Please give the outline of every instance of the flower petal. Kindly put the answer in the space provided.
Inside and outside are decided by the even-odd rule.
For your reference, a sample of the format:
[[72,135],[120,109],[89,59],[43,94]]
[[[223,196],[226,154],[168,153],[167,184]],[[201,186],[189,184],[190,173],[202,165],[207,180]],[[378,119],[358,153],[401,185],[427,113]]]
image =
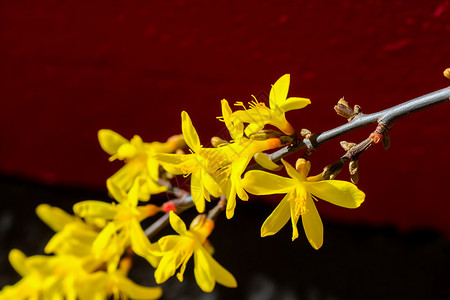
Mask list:
[[195,154],[173,154],[159,153],[154,155],[154,156],[159,162],[165,170],[172,174],[176,175],[187,174],[192,173],[198,165]]
[[293,241],[298,238],[299,234],[297,224],[298,224],[298,220],[300,216],[297,213],[296,204],[297,206],[296,199],[296,198],[300,196],[294,192],[289,195],[290,196],[288,200],[289,202],[290,207],[290,211],[292,227],[292,241]]
[[209,264],[207,257],[210,254],[200,245],[194,252],[194,262],[195,264],[194,269],[194,273],[197,283],[201,289],[205,292],[210,292],[214,289],[215,283],[215,279]]
[[241,182],[244,189],[253,194],[257,195],[280,194],[286,193],[290,191],[295,188],[296,182],[290,178],[280,176],[266,172],[258,170],[253,170],[248,172],[247,172]]
[[282,162],[286,169],[286,171],[291,178],[295,179],[299,182],[303,182],[306,181],[306,176],[303,176],[305,175],[299,173],[293,166],[283,159],[281,159]]
[[353,184],[349,182],[337,180],[324,180],[326,181],[310,182],[305,182],[305,188],[314,196],[331,203],[342,207],[351,208],[355,208],[359,207],[365,198],[365,194],[360,190]]
[[120,276],[116,276],[117,283],[120,290],[124,292],[130,299],[144,300],[145,299],[159,299],[162,295],[162,289],[159,287],[147,287],[139,285],[135,283],[129,279],[125,277]]
[[57,207],[53,207],[47,204],[40,204],[36,209],[36,213],[40,219],[50,227],[53,231],[57,232],[63,230],[64,226],[71,223],[75,221],[76,217],[73,216],[67,213],[63,210]]
[[254,156],[255,161],[261,166],[268,170],[277,171],[281,169],[282,167],[273,162],[268,156],[267,154],[263,153],[256,153]]
[[282,110],[284,112],[303,108],[311,103],[310,99],[297,97],[290,97],[285,101],[282,103],[281,103],[278,105],[281,111]]
[[227,100],[223,99],[221,102],[223,119],[232,139],[237,140],[239,140],[243,135],[244,124],[238,119],[234,118],[234,120],[231,118],[232,112]]
[[203,192],[205,188],[204,187],[201,180],[201,171],[199,170],[197,171],[192,173],[191,176],[191,194],[192,198],[197,210],[199,213],[203,213],[205,209],[205,199],[204,194]]
[[322,246],[323,242],[323,225],[321,219],[314,202],[309,194],[308,194],[306,198],[306,208],[309,211],[302,215],[302,221],[306,236],[309,242],[313,248],[317,250]]
[[176,256],[179,254],[174,251],[169,251],[171,252],[164,253],[164,255],[159,263],[158,267],[157,268],[154,273],[154,275],[156,283],[160,284],[164,282],[169,278],[174,275],[177,267],[176,262]]
[[270,216],[266,219],[261,228],[261,237],[273,235],[277,233],[288,221],[291,215],[290,212],[290,207],[288,199],[292,193],[288,193],[280,202]]
[[209,192],[209,193],[215,197],[218,197],[223,193],[222,190],[215,180],[203,169],[202,170],[201,175],[201,179],[202,183]]
[[270,108],[273,109],[278,105],[279,105],[285,101],[287,97],[288,92],[290,83],[290,74],[286,74],[282,76],[281,76],[273,85],[270,92],[269,97]]
[[101,147],[104,151],[110,155],[112,155],[116,154],[120,146],[124,144],[129,143],[129,141],[119,134],[111,130],[107,129],[102,129],[98,131],[98,139]]
[[159,248],[158,244],[152,244],[147,237],[143,231],[141,226],[137,220],[133,219],[130,225],[130,235],[131,245],[134,252],[138,255],[144,258],[155,268],[156,268],[159,262],[159,258],[155,256],[154,252],[158,252]]
[[93,200],[88,200],[86,201],[82,201],[77,203],[73,206],[73,210],[75,214],[79,216],[84,218],[88,217],[97,218],[95,217],[111,220],[116,216],[117,212],[117,207],[105,202]]
[[[115,182],[109,179],[108,179],[106,183],[108,191],[113,198],[118,202],[121,203],[125,203],[127,200],[127,196],[126,192],[119,187]],[[135,177],[133,181],[136,182],[136,181]]]
[[215,280],[220,284],[227,287],[233,288],[237,287],[237,282],[234,276],[227,270],[221,265],[203,248],[200,250],[205,252],[205,256],[208,261],[210,267],[214,276]]
[[172,227],[177,233],[181,235],[185,235],[187,230],[186,227],[185,223],[182,220],[177,214],[172,211],[170,211],[169,214],[169,220]]
[[9,254],[8,258],[11,265],[17,273],[23,277],[25,277],[29,271],[25,262],[26,262],[26,258],[27,258],[24,253],[17,249],[12,249],[9,253]]
[[199,137],[197,133],[187,112],[183,111],[181,115],[182,119],[182,131],[187,145],[195,152],[197,152],[201,147]]

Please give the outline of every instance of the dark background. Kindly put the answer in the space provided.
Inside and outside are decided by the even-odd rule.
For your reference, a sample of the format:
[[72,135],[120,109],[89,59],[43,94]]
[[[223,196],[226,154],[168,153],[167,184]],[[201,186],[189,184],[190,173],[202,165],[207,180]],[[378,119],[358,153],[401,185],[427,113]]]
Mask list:
[[[252,94],[263,100],[276,80],[285,73],[291,73],[290,95],[311,98],[312,105],[286,115],[295,128],[321,132],[344,123],[333,111],[334,104],[343,95],[350,105],[359,104],[368,114],[450,85],[441,73],[450,63],[450,1],[365,1],[215,1],[132,1],[1,1],[0,9],[0,172],[2,176],[1,211],[1,286],[18,280],[6,261],[9,248],[18,247],[28,255],[39,253],[51,233],[33,214],[37,203],[47,202],[70,209],[74,202],[89,199],[106,199],[105,179],[120,167],[120,163],[109,163],[97,142],[97,129],[110,128],[129,138],[138,133],[145,141],[162,140],[180,132],[180,111],[188,110],[204,146],[212,135],[223,133],[223,124],[214,118],[220,115],[220,99],[249,102]],[[247,204],[238,203],[235,217],[230,221],[221,219],[212,238],[217,250],[218,260],[238,278],[239,288],[234,291],[219,288],[211,297],[229,293],[250,299],[255,292],[271,287],[274,292],[266,291],[267,297],[314,299],[447,298],[449,293],[449,248],[450,226],[448,138],[450,107],[447,103],[399,120],[391,131],[391,148],[385,152],[379,144],[362,155],[359,188],[367,193],[366,202],[357,210],[347,210],[320,203],[319,209],[325,224],[325,245],[320,251],[314,251],[303,237],[291,243],[289,227],[273,238],[258,238],[259,228],[276,203],[277,196],[266,201],[259,198]],[[338,139],[330,142],[310,157],[314,174],[343,155]],[[342,140],[359,142],[375,129],[370,126],[344,136]],[[187,278],[180,288],[195,294],[198,290]],[[345,170],[338,179],[348,179]]]

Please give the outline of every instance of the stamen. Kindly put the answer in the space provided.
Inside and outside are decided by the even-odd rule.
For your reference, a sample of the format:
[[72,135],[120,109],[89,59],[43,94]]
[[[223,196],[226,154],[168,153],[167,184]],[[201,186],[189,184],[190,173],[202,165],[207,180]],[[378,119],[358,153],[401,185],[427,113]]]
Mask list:
[[234,104],[234,106],[240,106],[245,110],[247,110],[243,102],[241,101],[236,101]]

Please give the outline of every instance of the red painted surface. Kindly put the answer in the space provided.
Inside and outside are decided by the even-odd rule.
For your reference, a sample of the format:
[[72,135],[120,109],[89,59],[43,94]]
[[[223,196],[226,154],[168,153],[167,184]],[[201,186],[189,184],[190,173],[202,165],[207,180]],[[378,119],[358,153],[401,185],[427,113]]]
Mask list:
[[[180,112],[187,109],[205,145],[210,136],[223,132],[223,125],[214,118],[220,114],[220,100],[243,101],[251,100],[251,93],[262,98],[278,77],[286,73],[291,73],[291,95],[312,98],[312,105],[300,111],[288,113],[288,117],[299,129],[305,127],[317,133],[344,123],[331,109],[342,95],[352,104],[360,104],[365,112],[376,111],[447,86],[450,82],[442,76],[442,71],[450,65],[450,1],[342,1],[248,1],[242,2],[218,1],[136,1],[132,3],[115,1],[50,1],[1,1],[0,6],[0,171],[4,174],[17,175],[48,183],[99,187],[120,166],[109,162],[97,143],[96,133],[99,128],[110,128],[129,138],[137,133],[147,141],[161,140],[180,132]],[[450,103],[406,117],[394,125],[391,135],[391,148],[386,152],[379,145],[361,156],[361,188],[368,194],[365,204],[355,212],[324,204],[320,205],[321,213],[329,218],[381,225],[392,224],[404,229],[423,226],[436,228],[450,235],[449,212],[449,123]],[[311,156],[314,173],[337,159],[342,153],[336,140]],[[375,128],[366,128],[342,138],[351,141],[361,141]]]

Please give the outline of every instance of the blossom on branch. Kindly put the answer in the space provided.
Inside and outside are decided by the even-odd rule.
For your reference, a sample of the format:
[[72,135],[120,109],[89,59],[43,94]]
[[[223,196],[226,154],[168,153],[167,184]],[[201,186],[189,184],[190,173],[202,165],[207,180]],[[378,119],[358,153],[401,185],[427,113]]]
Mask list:
[[316,181],[322,176],[307,177],[310,169],[310,162],[303,159],[298,159],[295,170],[287,161],[282,161],[290,178],[284,177],[258,170],[246,173],[243,179],[242,183],[245,189],[249,192],[256,195],[286,194],[272,213],[266,220],[262,226],[261,231],[261,237],[275,234],[291,219],[293,231],[291,240],[295,240],[298,236],[297,222],[301,216],[306,236],[312,247],[319,250],[323,243],[323,225],[315,205],[314,200],[321,199],[336,205],[348,208],[357,208],[364,200],[365,194],[350,182],[334,180],[322,180]]
[[154,205],[150,204],[143,206],[138,206],[138,194],[140,182],[137,178],[130,191],[126,194],[116,186],[109,179],[107,182],[108,189],[110,193],[118,203],[106,203],[102,201],[89,200],[80,202],[75,204],[73,209],[76,215],[85,219],[87,222],[104,223],[104,227],[93,242],[92,246],[92,250],[96,258],[101,258],[108,260],[108,264],[117,264],[125,250],[130,245],[134,252],[148,261],[154,268],[158,262],[158,258],[151,253],[157,249],[157,245],[150,243],[143,230],[140,224],[141,221],[157,213],[161,210]]
[[157,153],[170,153],[184,146],[183,138],[179,135],[173,136],[164,143],[159,142],[145,143],[140,136],[135,135],[131,140],[127,140],[119,134],[109,129],[103,129],[98,132],[99,143],[104,151],[112,156],[108,160],[113,161],[116,159],[122,160],[126,163],[122,168],[109,178],[114,184],[125,192],[130,190],[136,178],[141,178],[144,183],[140,185],[139,194],[139,200],[144,201],[149,201],[150,195],[160,193],[165,191],[167,187],[161,186],[157,183],[159,176],[159,162],[153,157]]
[[214,227],[214,221],[210,220],[205,220],[203,215],[198,216],[192,223],[188,231],[186,226],[182,220],[172,211],[170,211],[170,223],[172,227],[179,235],[170,235],[162,237],[158,242],[161,250],[159,255],[162,257],[155,272],[155,279],[158,284],[162,283],[175,274],[178,269],[177,277],[179,281],[183,281],[183,277],[187,263],[193,254],[194,256],[194,275],[198,285],[205,292],[211,292],[214,288],[216,282],[228,287],[236,287],[237,283],[233,275],[212,258],[211,254],[206,250],[204,245],[207,243],[207,239]]
[[256,99],[250,103],[250,108],[246,109],[242,102],[237,102],[235,105],[243,106],[244,110],[240,110],[233,113],[232,118],[234,123],[236,119],[240,122],[249,123],[245,130],[245,134],[249,137],[253,134],[264,128],[264,126],[269,124],[275,126],[287,135],[292,135],[294,130],[290,123],[286,120],[285,113],[289,111],[302,108],[311,103],[309,99],[306,98],[292,97],[287,98],[290,82],[290,74],[285,74],[277,80],[271,89],[269,96],[269,107],[266,106],[264,102],[260,102]]

